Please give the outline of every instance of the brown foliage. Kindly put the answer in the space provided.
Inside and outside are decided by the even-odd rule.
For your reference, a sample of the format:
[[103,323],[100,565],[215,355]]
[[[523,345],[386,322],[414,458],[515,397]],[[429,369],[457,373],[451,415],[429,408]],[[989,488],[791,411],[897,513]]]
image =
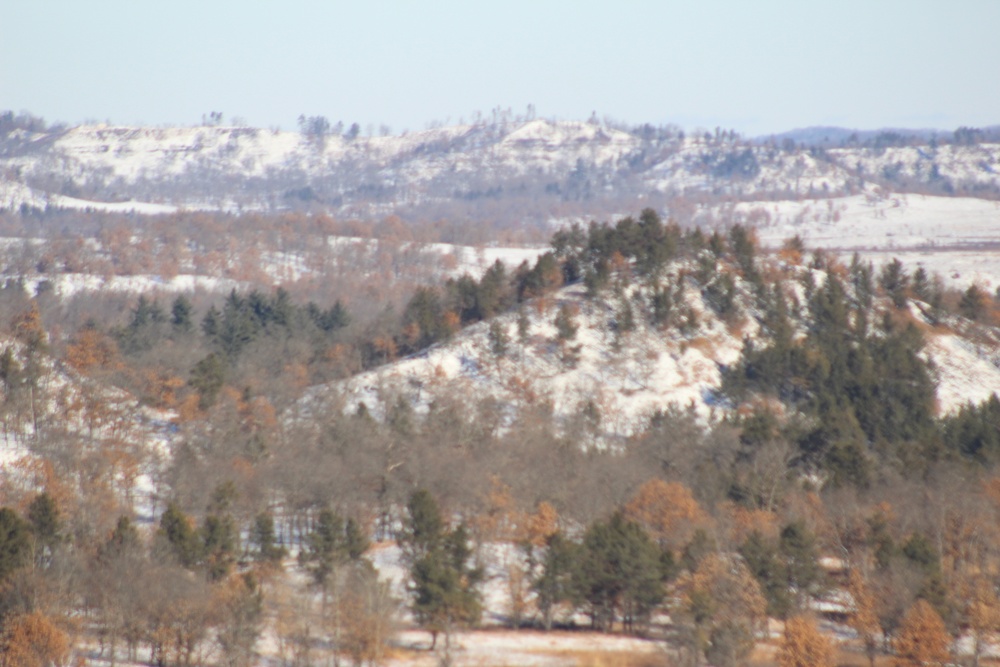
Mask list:
[[29,308],[15,316],[11,323],[16,338],[30,348],[37,349],[43,349],[47,341],[47,337],[37,304],[33,300]]
[[733,544],[742,544],[752,534],[756,532],[769,539],[777,539],[779,532],[779,518],[775,512],[762,509],[753,509],[731,502],[722,503],[722,508],[729,522],[729,538]]
[[645,483],[625,507],[625,514],[628,519],[639,524],[660,544],[676,548],[689,542],[695,530],[707,523],[708,518],[687,486],[678,482],[668,482],[658,479],[653,479]]
[[758,629],[766,619],[766,601],[755,578],[741,561],[713,553],[705,557],[695,572],[679,582],[679,586],[683,593],[682,602],[686,608],[691,609],[698,603],[699,598],[711,601],[711,622],[716,625],[729,624],[744,624],[753,629]]
[[502,482],[497,476],[493,476],[490,481],[490,489],[485,500],[486,509],[469,523],[475,535],[482,541],[504,541],[516,539],[527,521],[524,513],[518,510],[509,486]]
[[537,507],[535,512],[528,518],[527,531],[527,539],[533,546],[541,547],[545,545],[548,538],[559,530],[558,523],[559,518],[558,513],[554,507],[547,502],[542,501]]
[[897,655],[893,661],[894,667],[920,667],[927,664],[942,663],[948,659],[949,653],[950,638],[940,617],[931,605],[921,598],[915,602],[906,613],[897,636],[893,644]]
[[94,328],[85,328],[78,332],[66,350],[66,360],[72,367],[81,372],[87,373],[93,370],[114,370],[121,366],[121,361],[117,344],[110,337]]
[[778,656],[779,667],[830,667],[834,666],[833,649],[829,640],[818,629],[814,619],[800,616],[787,619],[784,636]]
[[0,653],[0,667],[58,667],[68,664],[69,654],[69,644],[66,634],[58,628],[41,612],[33,612],[15,617],[6,623],[3,630],[3,649]]
[[861,575],[857,570],[852,570],[849,576],[848,589],[854,601],[855,610],[848,620],[850,627],[855,630],[864,645],[870,664],[874,665],[875,656],[878,646],[878,637],[882,631],[878,616],[875,596]]

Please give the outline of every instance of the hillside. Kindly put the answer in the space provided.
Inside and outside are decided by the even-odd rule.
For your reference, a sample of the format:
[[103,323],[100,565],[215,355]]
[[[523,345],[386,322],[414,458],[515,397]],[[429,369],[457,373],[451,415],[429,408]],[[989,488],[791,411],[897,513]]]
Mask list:
[[[310,390],[310,402],[329,392],[341,396],[349,413],[362,403],[375,414],[384,415],[384,403],[404,397],[420,413],[442,397],[463,402],[470,411],[481,401],[497,401],[513,414],[531,404],[547,404],[563,429],[574,429],[596,414],[596,423],[584,437],[597,442],[618,442],[643,430],[652,414],[673,407],[692,410],[701,420],[722,419],[735,407],[719,395],[724,371],[738,363],[745,345],[767,345],[766,316],[754,294],[755,286],[722,263],[719,270],[734,276],[732,303],[722,315],[711,286],[698,282],[696,262],[679,262],[666,268],[660,279],[674,286],[673,326],[655,325],[652,312],[654,295],[647,285],[627,281],[595,299],[582,283],[564,287],[515,311],[470,327],[423,352],[332,385]],[[951,414],[970,402],[979,403],[1000,389],[1000,331],[978,327],[961,317],[931,320],[927,304],[913,301],[906,312],[921,329],[927,343],[922,355],[935,366],[939,415]],[[770,273],[783,276],[780,287],[803,305],[807,300],[802,284],[807,273],[817,286],[823,284],[828,273],[769,259]],[[557,321],[562,312],[570,313],[576,329],[571,338],[561,338]],[[811,324],[803,307],[792,325],[803,335]],[[875,303],[871,320],[892,309],[884,297]],[[498,353],[498,336],[506,341]]]
[[894,190],[995,197],[1000,187],[1000,144],[879,144],[816,148],[787,144],[746,142],[730,132],[687,134],[676,128],[617,128],[598,123],[500,118],[474,125],[444,127],[391,136],[360,136],[215,126],[155,128],[91,125],[53,131],[9,130],[0,140],[0,206],[10,208],[47,206],[158,213],[176,210],[273,211],[310,206],[342,215],[387,215],[422,216],[485,210],[505,220],[540,223],[567,213],[623,210],[628,200],[700,193],[750,199],[847,196],[885,187]]

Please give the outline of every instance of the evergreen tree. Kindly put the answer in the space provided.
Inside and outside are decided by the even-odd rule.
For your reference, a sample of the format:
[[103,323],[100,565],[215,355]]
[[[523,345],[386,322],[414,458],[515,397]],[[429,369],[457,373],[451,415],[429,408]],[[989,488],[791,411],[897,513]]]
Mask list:
[[115,528],[109,538],[101,547],[98,554],[100,561],[105,562],[130,555],[136,555],[140,552],[142,544],[137,530],[128,515],[121,515],[116,523]]
[[30,526],[12,509],[4,507],[0,509],[0,584],[5,583],[10,575],[16,570],[27,563],[30,558],[31,540]]
[[929,275],[924,267],[920,266],[913,274],[912,285],[912,290],[915,297],[921,300],[929,303],[932,299],[932,286]]
[[238,533],[236,524],[230,512],[231,505],[236,495],[235,485],[231,482],[225,482],[215,488],[200,533],[202,544],[202,553],[209,580],[216,581],[227,577],[233,566],[238,545]]
[[576,584],[578,580],[577,568],[580,558],[579,547],[560,533],[557,532],[547,537],[541,571],[532,583],[532,590],[536,593],[538,607],[542,614],[542,621],[546,630],[550,630],[553,622],[553,612],[556,606],[562,603],[569,603],[574,607],[578,598]]
[[250,536],[250,543],[253,547],[252,553],[255,561],[262,563],[275,563],[280,561],[287,553],[285,549],[277,544],[273,516],[268,512],[261,512],[255,517]]
[[980,321],[984,318],[988,310],[988,297],[985,291],[981,289],[978,285],[972,284],[963,293],[959,303],[959,312],[965,317],[974,321]]
[[59,544],[62,540],[61,529],[61,522],[58,509],[53,499],[46,493],[40,493],[29,505],[27,516],[34,542],[34,553],[36,564],[44,567],[50,564]]
[[488,334],[491,350],[494,355],[499,358],[506,356],[508,349],[510,338],[504,326],[500,321],[495,319],[490,324]]
[[778,618],[786,618],[792,606],[788,584],[788,576],[785,565],[779,555],[777,545],[765,538],[760,532],[755,530],[739,548],[739,552],[750,571],[757,580],[767,601],[768,615]]
[[477,622],[481,611],[478,588],[483,572],[471,564],[471,554],[465,529],[461,526],[453,530],[448,530],[435,500],[426,490],[418,490],[412,494],[407,504],[408,514],[400,539],[409,568],[411,581],[412,608],[419,624],[432,634],[432,650],[436,645],[438,633],[445,632],[445,650],[450,652],[450,635],[454,625],[465,625]]
[[191,568],[201,561],[202,549],[202,544],[189,519],[175,503],[170,503],[161,516],[158,534],[166,542],[169,552],[182,567]]
[[729,245],[737,265],[746,279],[751,282],[756,282],[759,278],[755,265],[756,243],[751,230],[737,224],[729,229]]
[[190,301],[183,294],[177,296],[171,307],[171,325],[174,330],[181,334],[187,334],[193,330],[193,307]]
[[343,519],[330,509],[325,509],[320,512],[315,528],[307,535],[305,548],[299,552],[299,561],[311,575],[313,583],[319,587],[323,593],[325,605],[327,592],[336,568],[347,560]]
[[128,354],[138,354],[152,349],[157,342],[161,334],[161,325],[167,321],[166,316],[156,300],[149,300],[141,294],[132,315],[130,322],[120,334],[119,339],[122,350]]
[[425,348],[446,337],[449,333],[444,322],[444,310],[438,290],[427,287],[418,287],[404,309],[402,320],[404,334],[414,350]]
[[984,464],[992,463],[1000,459],[1000,398],[995,394],[977,406],[970,404],[964,406],[956,413],[945,417],[942,422],[942,439],[946,450]]
[[209,579],[213,581],[218,581],[228,576],[235,561],[236,543],[236,527],[232,517],[227,514],[209,514],[205,518],[200,530],[202,543],[202,552]]
[[221,327],[221,313],[213,304],[206,313],[202,320],[201,327],[202,332],[205,337],[213,341],[219,334]]
[[781,532],[779,542],[779,553],[784,562],[784,569],[787,575],[788,588],[796,592],[798,609],[804,609],[807,605],[808,597],[817,594],[821,591],[823,573],[819,565],[814,537],[800,520],[785,526]]
[[190,376],[189,385],[198,392],[199,402],[199,408],[204,410],[214,405],[218,395],[225,382],[226,366],[222,358],[215,353],[211,353],[192,367]]
[[568,342],[574,340],[578,332],[579,326],[575,319],[575,315],[571,306],[567,304],[562,304],[558,311],[554,322],[557,332],[557,339],[561,342]]
[[607,523],[597,522],[589,527],[583,540],[579,567],[576,571],[578,580],[577,586],[583,598],[589,603],[592,622],[596,628],[609,631],[615,619],[620,613],[625,631],[632,631],[646,622],[653,608],[662,601],[663,595],[659,563],[659,549],[638,525],[625,519],[621,513],[615,513]]
[[357,521],[353,518],[348,518],[345,525],[344,544],[344,550],[349,561],[359,561],[368,549],[370,545],[368,538]]
[[895,308],[900,309],[906,305],[910,279],[902,264],[896,257],[891,262],[885,265],[882,270],[879,277],[879,284],[886,292],[890,298]]

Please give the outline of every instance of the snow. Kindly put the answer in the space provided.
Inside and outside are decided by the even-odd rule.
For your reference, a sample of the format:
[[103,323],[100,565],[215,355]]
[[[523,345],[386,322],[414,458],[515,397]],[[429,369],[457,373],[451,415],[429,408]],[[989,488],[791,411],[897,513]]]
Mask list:
[[978,345],[964,338],[951,334],[931,334],[926,337],[925,356],[933,361],[937,371],[938,381],[937,394],[940,412],[945,414],[954,412],[970,402],[977,404],[987,399],[994,393],[1000,394],[1000,357],[995,345]]
[[[399,205],[452,200],[457,192],[487,189],[513,177],[544,177],[558,183],[578,170],[597,191],[620,183],[640,199],[646,193],[696,190],[769,200],[779,195],[793,208],[801,197],[883,196],[880,188],[887,175],[897,174],[916,185],[940,185],[993,192],[1000,187],[1000,144],[878,149],[845,147],[818,154],[697,136],[647,139],[600,123],[535,119],[510,121],[441,127],[396,135],[349,139],[335,134],[318,138],[293,132],[246,127],[146,127],[87,125],[21,140],[21,148],[0,159],[0,173],[17,174],[18,187],[0,185],[0,208],[48,205],[157,213],[179,208],[228,210],[281,208],[288,189],[337,180],[344,213],[359,203],[372,215],[392,213]],[[24,183],[70,183],[86,189],[142,194],[143,201],[99,202],[33,191]],[[362,185],[387,185],[392,199],[375,204],[351,193]],[[753,168],[747,174],[731,167],[750,155]],[[532,210],[528,215],[544,220],[552,211]],[[215,183],[210,194],[193,194],[207,183]]]
[[883,196],[860,195],[846,198],[799,202],[784,201],[761,204],[742,203],[733,208],[736,216],[745,220],[756,220],[757,233],[764,247],[778,248],[787,239],[799,234],[808,248],[823,248],[836,252],[846,262],[856,251],[861,258],[879,266],[897,257],[912,272],[920,265],[930,273],[940,275],[948,286],[963,289],[975,282],[991,293],[1000,287],[1000,202],[977,199],[903,195]]
[[25,289],[28,294],[35,294],[40,283],[46,282],[50,283],[55,294],[63,298],[68,298],[83,292],[122,292],[134,294],[148,294],[155,291],[171,293],[186,293],[201,289],[213,292],[227,292],[232,289],[242,287],[241,283],[231,280],[206,276],[184,274],[166,278],[154,275],[114,276],[105,277],[92,274],[72,273],[48,274],[33,277],[25,281]]
[[891,252],[906,250],[937,251],[943,249],[968,248],[981,244],[1000,244],[1000,202],[971,198],[910,195],[887,195],[883,197],[859,195],[835,199],[738,204],[734,211],[748,218],[755,213],[760,221],[756,225],[759,238],[766,246],[777,247],[786,239],[799,234],[810,248]]
[[[743,341],[700,302],[700,294],[689,289],[688,300],[697,305],[699,324],[695,332],[684,335],[673,329],[662,333],[640,323],[638,329],[619,338],[613,329],[614,311],[607,302],[586,299],[582,284],[562,289],[546,308],[537,303],[524,306],[530,324],[527,341],[518,343],[517,313],[508,313],[495,318],[511,339],[509,354],[499,359],[491,350],[487,323],[476,324],[456,334],[453,339],[414,356],[356,376],[335,385],[313,388],[304,403],[314,402],[330,390],[344,395],[349,412],[362,402],[377,415],[383,399],[397,392],[408,397],[418,411],[426,409],[437,391],[448,391],[470,403],[490,395],[512,406],[523,405],[526,400],[551,400],[557,420],[569,420],[586,402],[593,402],[602,414],[601,428],[611,437],[626,436],[642,428],[653,411],[665,409],[672,404],[682,407],[692,406],[703,420],[714,413],[711,397],[721,380],[720,368],[738,360]],[[576,364],[563,361],[553,321],[561,304],[578,309],[579,331],[569,347],[580,346]],[[748,333],[755,329],[749,322],[744,322]]]
[[[578,665],[583,657],[589,654],[612,653],[623,653],[659,656],[665,653],[664,643],[640,638],[591,632],[571,632],[561,631],[543,632],[532,630],[479,630],[456,633],[453,639],[453,664],[475,666],[521,665],[543,667],[557,667]],[[425,649],[429,647],[429,633],[414,630],[400,633],[397,639],[400,645],[413,649]],[[421,655],[409,655],[403,660],[392,663],[419,666],[440,664],[440,653],[425,652]],[[439,648],[443,640],[439,637]]]

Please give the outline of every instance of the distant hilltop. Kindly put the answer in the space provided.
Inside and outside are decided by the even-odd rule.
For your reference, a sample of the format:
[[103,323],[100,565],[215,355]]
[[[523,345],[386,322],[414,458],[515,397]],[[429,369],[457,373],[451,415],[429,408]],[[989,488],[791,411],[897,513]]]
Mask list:
[[674,126],[620,126],[609,123],[498,118],[474,124],[447,126],[396,135],[363,136],[357,125],[345,129],[319,118],[303,118],[299,132],[214,124],[193,127],[53,126],[12,113],[0,114],[0,209],[88,208],[160,213],[183,209],[237,211],[321,210],[338,216],[381,217],[392,214],[411,219],[487,218],[502,224],[542,224],[553,218],[617,213],[631,207],[638,198],[660,210],[683,196],[700,201],[764,201],[851,196],[876,190],[949,196],[1000,197],[1000,126],[982,129],[857,131],[819,126],[751,140],[730,131],[685,132]]

